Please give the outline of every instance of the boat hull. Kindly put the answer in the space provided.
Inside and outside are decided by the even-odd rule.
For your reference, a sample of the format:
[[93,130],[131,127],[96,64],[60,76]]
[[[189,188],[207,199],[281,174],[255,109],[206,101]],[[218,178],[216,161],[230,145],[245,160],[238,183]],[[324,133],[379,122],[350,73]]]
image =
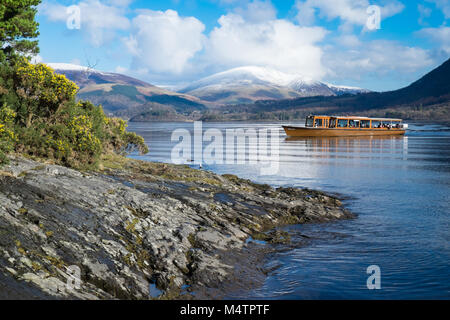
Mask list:
[[401,129],[388,129],[384,128],[380,129],[376,129],[342,128],[311,128],[301,127],[283,126],[284,129],[287,135],[291,137],[328,137],[351,136],[380,136],[401,135],[405,135],[405,130]]

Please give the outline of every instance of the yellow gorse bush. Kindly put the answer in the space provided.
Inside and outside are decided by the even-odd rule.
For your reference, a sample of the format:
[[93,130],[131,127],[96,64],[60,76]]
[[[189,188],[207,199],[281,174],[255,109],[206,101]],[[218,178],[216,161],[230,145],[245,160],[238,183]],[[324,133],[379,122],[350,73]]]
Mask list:
[[16,118],[16,113],[8,107],[6,105],[1,108],[0,109],[0,139],[3,140],[14,140],[15,136],[13,128],[13,123],[15,116]]
[[16,138],[13,128],[14,120],[17,114],[11,109],[5,105],[0,108],[0,163],[4,162],[6,158],[6,153],[10,152],[13,148],[14,143]]
[[88,151],[95,152],[101,149],[101,142],[99,138],[98,138],[93,131],[93,123],[91,118],[86,115],[81,115],[73,118],[70,122],[69,126],[71,130],[72,135],[74,139],[76,149],[80,151]]
[[52,103],[55,104],[70,100],[74,98],[79,88],[75,83],[69,80],[63,75],[58,74],[53,71],[53,69],[44,64],[37,64],[35,65],[30,63],[24,59],[20,63],[16,73],[23,88],[29,96],[34,97],[42,102]]
[[21,107],[21,117],[28,128],[36,118],[43,117],[49,117],[54,114],[68,102],[74,101],[78,90],[79,89],[76,84],[69,80],[63,75],[55,73],[53,69],[44,64],[31,64],[24,58],[19,60],[18,64],[15,71],[15,90],[20,100]]
[[126,132],[126,128],[128,127],[127,121],[124,120],[120,118],[109,118],[105,117],[104,122],[106,126],[116,133],[120,135],[124,134]]
[[109,118],[105,115],[101,106],[96,106],[86,101],[75,101],[78,87],[63,75],[56,74],[51,68],[44,64],[31,64],[25,59],[19,59],[11,72],[12,86],[8,88],[13,108],[2,107],[0,117],[0,164],[6,159],[5,154],[14,148],[16,152],[40,158],[48,158],[56,160],[59,164],[80,168],[91,168],[97,165],[101,155],[113,152],[123,154],[136,149],[143,153],[149,152],[143,139],[135,134],[126,131],[127,122],[118,118]]

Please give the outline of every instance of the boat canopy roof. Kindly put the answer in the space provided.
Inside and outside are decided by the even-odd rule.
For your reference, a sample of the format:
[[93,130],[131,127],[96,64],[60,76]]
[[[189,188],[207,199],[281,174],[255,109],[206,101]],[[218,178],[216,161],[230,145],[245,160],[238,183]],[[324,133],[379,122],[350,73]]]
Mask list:
[[402,119],[386,118],[374,118],[370,117],[354,116],[336,116],[318,115],[312,115],[309,117],[323,117],[339,119],[345,119],[362,120],[366,120],[385,121],[391,121],[400,122],[404,121]]

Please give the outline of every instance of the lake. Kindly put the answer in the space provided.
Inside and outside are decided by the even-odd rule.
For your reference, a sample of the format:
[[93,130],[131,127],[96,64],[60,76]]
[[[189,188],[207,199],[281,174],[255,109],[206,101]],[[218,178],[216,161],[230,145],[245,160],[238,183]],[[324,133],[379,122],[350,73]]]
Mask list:
[[[296,237],[308,238],[307,245],[268,256],[266,267],[275,269],[268,276],[263,286],[254,290],[236,293],[232,298],[243,299],[450,299],[450,127],[443,125],[412,122],[405,137],[318,138],[314,139],[287,139],[279,123],[203,123],[203,131],[214,129],[225,134],[227,129],[269,129],[279,133],[279,137],[273,136],[279,146],[279,156],[277,160],[277,173],[270,175],[261,175],[261,164],[203,164],[203,169],[222,174],[230,173],[262,183],[267,183],[273,186],[288,186],[307,187],[345,196],[345,206],[357,215],[357,219],[324,224],[291,226],[286,227]],[[180,141],[171,141],[171,134],[179,128],[193,133],[194,123],[129,123],[129,130],[136,132],[144,137],[150,148],[149,155],[132,157],[149,161],[172,162],[172,150]],[[379,266],[381,273],[381,290],[368,290],[366,282],[369,276],[366,269],[372,265]],[[261,141],[247,140],[243,146],[247,151],[261,148]],[[190,159],[195,160],[194,153],[191,158],[186,157],[186,163],[198,168]],[[303,125],[303,123],[282,123],[293,125]]]

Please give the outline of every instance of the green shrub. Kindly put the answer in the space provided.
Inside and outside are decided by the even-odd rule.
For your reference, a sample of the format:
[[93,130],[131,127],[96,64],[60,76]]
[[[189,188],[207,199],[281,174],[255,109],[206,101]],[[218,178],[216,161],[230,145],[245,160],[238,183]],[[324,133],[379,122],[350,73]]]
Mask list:
[[49,118],[57,113],[59,109],[64,108],[65,104],[74,101],[78,87],[63,75],[56,74],[51,68],[44,64],[31,64],[25,58],[21,58],[15,66],[14,79],[14,85],[13,89],[18,97],[18,102],[17,113],[24,126],[30,127],[35,119],[44,118]]
[[3,164],[7,162],[6,154],[12,151],[14,144],[15,138],[15,134],[13,128],[13,122],[16,115],[13,110],[12,110],[4,104],[0,109],[0,164]]
[[42,64],[33,65],[23,58],[13,68],[12,75],[14,79],[11,90],[8,90],[8,101],[12,101],[12,108],[4,108],[5,117],[9,114],[5,119],[0,118],[0,160],[5,158],[5,154],[13,150],[19,153],[24,153],[35,157],[52,159],[63,165],[79,168],[91,168],[96,166],[102,154],[114,153],[123,154],[136,149],[143,153],[147,153],[148,149],[142,137],[126,131],[127,124],[124,120],[116,118],[109,118],[105,115],[101,106],[96,106],[89,102],[83,101],[75,102],[77,86],[65,77],[55,74],[53,70],[47,66]]

